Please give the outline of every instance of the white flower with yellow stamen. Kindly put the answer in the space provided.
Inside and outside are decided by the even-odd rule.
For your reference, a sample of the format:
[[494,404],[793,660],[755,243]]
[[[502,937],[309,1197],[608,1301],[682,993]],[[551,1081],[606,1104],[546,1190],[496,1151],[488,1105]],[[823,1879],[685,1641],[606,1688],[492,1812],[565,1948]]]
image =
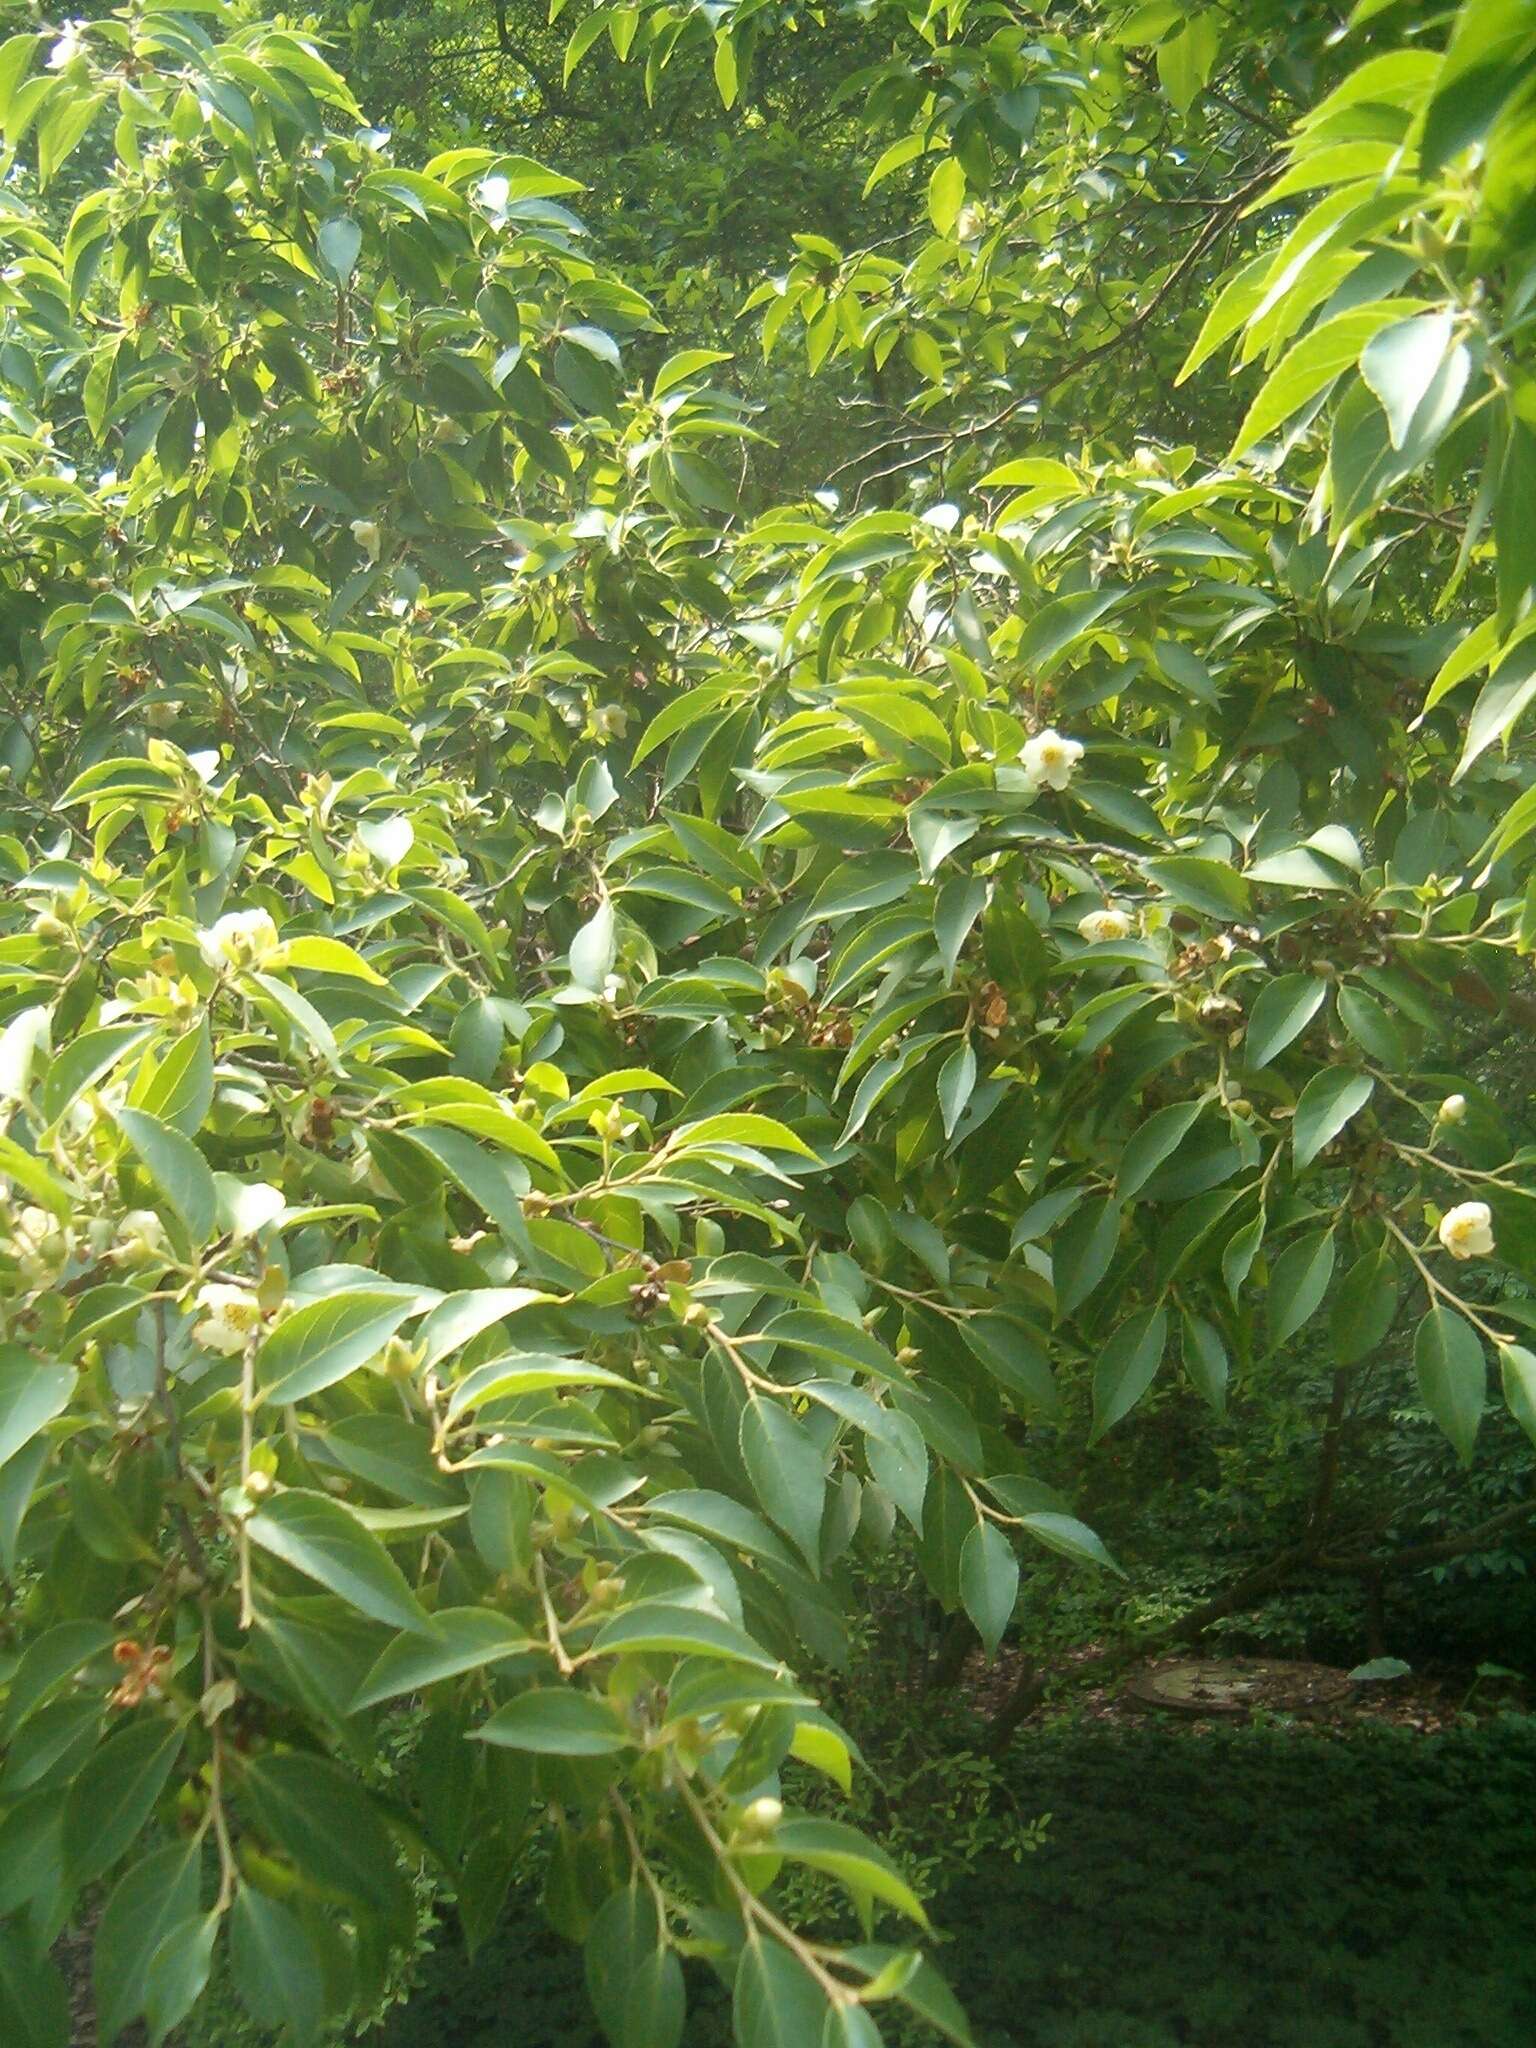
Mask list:
[[1050,727],[1026,741],[1020,757],[1027,774],[1037,786],[1043,785],[1059,791],[1068,786],[1074,770],[1084,751],[1081,743],[1064,737]]
[[203,957],[211,967],[256,970],[275,964],[281,949],[281,940],[271,915],[264,908],[226,913],[209,929],[199,932],[199,944]]
[[1456,1205],[1442,1216],[1438,1228],[1439,1241],[1454,1259],[1463,1261],[1490,1254],[1494,1249],[1490,1207],[1485,1202],[1471,1201]]
[[1133,928],[1132,918],[1123,910],[1113,905],[1089,913],[1079,920],[1077,928],[1080,936],[1092,945],[1128,938]]
[[262,1325],[262,1312],[255,1294],[242,1287],[225,1283],[207,1283],[198,1290],[198,1306],[204,1313],[193,1329],[194,1338],[206,1348],[226,1356],[240,1355]]

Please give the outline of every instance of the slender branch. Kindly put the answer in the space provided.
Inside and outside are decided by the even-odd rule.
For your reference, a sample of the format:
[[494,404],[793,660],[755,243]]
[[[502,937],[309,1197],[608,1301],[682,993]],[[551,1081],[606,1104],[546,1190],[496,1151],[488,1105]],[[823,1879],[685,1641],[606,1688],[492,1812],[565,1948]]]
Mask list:
[[570,1677],[576,1668],[565,1648],[560,1634],[558,1621],[549,1592],[542,1552],[534,1553],[534,1574],[543,1612],[549,1650],[561,1676]]
[[1338,1575],[1367,1576],[1373,1572],[1393,1577],[1481,1549],[1498,1536],[1518,1528],[1536,1512],[1536,1498],[1506,1508],[1472,1528],[1454,1536],[1409,1546],[1383,1558],[1361,1556],[1338,1558],[1319,1557],[1313,1561],[1319,1570]]
[[[155,1398],[166,1423],[167,1437],[178,1482],[185,1483],[188,1477],[180,1431],[180,1418],[170,1392],[166,1358],[165,1309],[163,1300],[154,1303],[155,1353]],[[173,1511],[188,1563],[199,1578],[206,1582],[209,1576],[206,1554],[183,1501],[176,1499]]]
[[686,1777],[675,1772],[673,1782],[725,1876],[748,1922],[755,1922],[790,1952],[818,1985],[833,2006],[839,2008],[857,2003],[858,1993],[831,1973],[813,1947],[791,1929],[751,1891],[733,1865],[730,1849],[717,1832],[706,1809]]
[[1499,1332],[1475,1311],[1465,1299],[1443,1283],[1431,1270],[1418,1249],[1390,1216],[1384,1216],[1383,1220],[1387,1229],[1403,1246],[1432,1297],[1440,1297],[1452,1305],[1493,1345],[1502,1346],[1514,1341],[1505,1333]]

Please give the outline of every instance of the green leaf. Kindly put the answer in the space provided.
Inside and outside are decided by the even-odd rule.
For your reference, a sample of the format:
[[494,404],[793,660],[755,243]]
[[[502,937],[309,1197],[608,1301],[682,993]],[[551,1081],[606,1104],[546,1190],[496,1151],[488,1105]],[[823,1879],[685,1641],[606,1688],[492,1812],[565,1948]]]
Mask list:
[[1254,1001],[1242,1049],[1243,1064],[1253,1070],[1268,1065],[1303,1031],[1325,1002],[1329,984],[1318,978],[1301,974],[1282,976],[1267,984]]
[[855,1829],[832,1820],[799,1816],[781,1821],[772,1834],[773,1852],[836,1877],[856,1895],[871,1895],[926,1927],[928,1918],[922,1906],[887,1854]]
[[909,1417],[896,1410],[889,1410],[882,1433],[865,1437],[865,1453],[870,1475],[920,1535],[929,1470],[928,1450],[920,1427]]
[[1067,1316],[1091,1294],[1107,1272],[1119,1240],[1120,1210],[1115,1198],[1107,1196],[1080,1207],[1056,1233],[1052,1250],[1052,1268],[1058,1318]]
[[1412,1667],[1400,1658],[1384,1656],[1372,1659],[1351,1669],[1346,1676],[1353,1682],[1369,1682],[1391,1680],[1410,1675]]
[[769,1655],[732,1624],[697,1609],[649,1600],[615,1616],[600,1628],[591,1646],[596,1654],[661,1654],[710,1656],[771,1671],[779,1669],[780,1659]]
[[949,1056],[939,1074],[937,1088],[945,1138],[951,1138],[973,1094],[977,1076],[977,1061],[972,1042],[968,1039]]
[[1186,1373],[1191,1383],[1219,1420],[1225,1415],[1227,1388],[1230,1370],[1228,1354],[1220,1332],[1210,1320],[1186,1310],[1181,1317],[1183,1359]]
[[528,1308],[553,1299],[548,1293],[528,1288],[481,1288],[448,1295],[430,1311],[415,1334],[423,1368],[433,1367],[491,1327]]
[[1482,4],[1463,7],[1453,18],[1452,36],[1426,112],[1421,142],[1421,170],[1426,177],[1435,177],[1450,159],[1485,135],[1507,100],[1526,75],[1520,60],[1530,54],[1530,15],[1522,0],[1482,0]]
[[1049,676],[1068,650],[1096,624],[1129,599],[1132,591],[1120,585],[1072,593],[1049,602],[1031,619],[1019,643],[1015,659],[1039,677]]
[[1232,460],[1243,454],[1329,387],[1344,371],[1354,367],[1365,347],[1383,328],[1420,309],[1419,302],[1400,299],[1369,303],[1335,315],[1312,329],[1290,348],[1265,382],[1247,412],[1231,451]]
[[362,230],[358,222],[348,216],[334,216],[321,224],[317,233],[317,250],[322,271],[336,286],[345,287],[351,279],[362,246]]
[[871,1981],[890,1988],[884,1993],[907,2007],[925,2024],[957,2048],[976,2048],[959,2005],[939,1974],[916,1952],[895,1950],[884,1945],[870,1944],[845,1950],[845,1957],[852,1966],[867,1973]]
[[1415,414],[1429,389],[1451,344],[1455,318],[1449,307],[1405,319],[1376,333],[1360,355],[1360,374],[1387,414],[1393,448],[1402,448]]
[[666,1149],[670,1153],[687,1153],[727,1146],[743,1146],[774,1151],[783,1151],[814,1161],[818,1155],[791,1128],[776,1119],[753,1113],[735,1113],[714,1116],[680,1126],[668,1136]]
[[960,954],[972,929],[986,904],[988,889],[985,879],[979,876],[953,876],[940,886],[935,902],[933,924],[947,982],[953,978]]
[[646,1503],[646,1511],[654,1518],[691,1529],[748,1555],[761,1557],[773,1562],[789,1563],[791,1555],[778,1535],[750,1509],[724,1495],[707,1490],[682,1489],[661,1493]]
[[222,1913],[217,1910],[180,1921],[170,1928],[151,1958],[145,1981],[145,2008],[151,2048],[160,2048],[166,2037],[186,2017],[205,1989],[211,1972],[213,1950],[222,1922]]
[[1133,1408],[1149,1388],[1161,1362],[1166,1344],[1168,1314],[1160,1307],[1144,1310],[1120,1325],[1105,1346],[1093,1373],[1094,1420],[1089,1444],[1095,1443]]
[[821,1988],[789,1951],[751,1927],[737,1961],[733,1990],[733,2022],[737,2048],[806,2048],[820,2043],[829,2007]]
[[317,935],[301,935],[286,941],[285,956],[288,967],[360,980],[375,986],[387,986],[385,979],[353,948],[334,938]]
[[499,1746],[550,1756],[580,1757],[610,1755],[630,1746],[632,1741],[608,1703],[575,1688],[548,1688],[525,1691],[495,1713],[488,1721],[468,1731],[474,1738]]
[[637,1880],[610,1895],[595,1915],[585,1948],[586,1983],[595,2012],[612,2048],[678,2048],[686,2014],[686,1998],[681,1964],[668,1943],[652,1891]]
[[113,1640],[114,1632],[107,1624],[93,1620],[65,1620],[29,1642],[7,1683],[4,1709],[0,1716],[0,1740],[9,1743],[25,1721],[86,1663],[102,1654]]
[[239,1886],[230,1916],[230,1967],[235,1990],[252,2019],[265,2028],[274,2024],[287,2027],[298,2044],[307,2041],[318,2029],[324,2011],[325,1987],[319,1958],[303,1925],[286,1906],[247,1885]]
[[349,1375],[377,1355],[415,1308],[410,1296],[359,1288],[303,1305],[279,1324],[256,1355],[259,1399],[279,1403],[300,1402]]
[[84,1092],[98,1083],[131,1052],[142,1046],[152,1034],[150,1025],[116,1025],[85,1032],[56,1054],[50,1064],[41,1089],[41,1111],[47,1124],[55,1124]]
[[384,1547],[344,1507],[324,1495],[291,1488],[269,1498],[244,1524],[251,1540],[270,1555],[320,1583],[359,1612],[395,1628],[431,1635],[432,1623]]
[[1452,777],[1459,783],[1484,752],[1498,740],[1505,739],[1536,696],[1536,637],[1524,638],[1501,659],[1479,693],[1468,720],[1462,754]]
[[70,1190],[44,1163],[8,1136],[0,1134],[0,1175],[21,1187],[39,1204],[67,1221],[74,1213],[75,1199]]
[[[715,39],[713,62],[713,74],[722,105],[728,110],[735,104],[738,87],[738,65],[734,42],[729,32],[718,32]],[[617,2041],[610,2028],[610,2039]]]
[[1159,80],[1169,101],[1181,116],[1186,114],[1207,83],[1214,69],[1222,47],[1223,31],[1220,13],[1213,9],[1192,14],[1178,32],[1157,45],[1156,60]]
[[192,1917],[198,1909],[201,1844],[193,1842],[161,1848],[128,1869],[109,1896],[98,1924],[92,1951],[92,1974],[99,2030],[105,2048],[146,2009],[149,1963],[172,1927]]
[[1536,1355],[1524,1347],[1515,1345],[1501,1345],[1499,1349],[1502,1383],[1506,1404],[1511,1414],[1528,1437],[1536,1444]]
[[1400,1294],[1400,1278],[1397,1263],[1385,1245],[1361,1255],[1344,1277],[1332,1307],[1330,1331],[1335,1362],[1341,1367],[1351,1365],[1375,1351],[1385,1338],[1394,1322]]
[[69,1367],[39,1364],[17,1344],[0,1345],[0,1467],[4,1465],[67,1407],[76,1386],[76,1373]]
[[962,1546],[959,1571],[962,1605],[982,1640],[989,1658],[995,1653],[1016,1604],[1020,1573],[1018,1561],[1011,1544],[997,1525],[984,1519],[976,1524]]
[[947,236],[955,224],[965,199],[966,181],[964,168],[957,157],[946,156],[933,168],[928,185],[928,212],[935,230],[940,236]]
[[1124,1577],[1124,1571],[1115,1561],[1096,1532],[1074,1517],[1053,1510],[1040,1509],[1024,1512],[1020,1517],[1021,1526],[1039,1543],[1077,1563],[1102,1567]]
[[1368,1102],[1376,1085],[1370,1076],[1344,1068],[1329,1068],[1314,1074],[1298,1099],[1292,1125],[1292,1140],[1295,1165],[1298,1172],[1308,1166]]
[[578,987],[600,994],[614,965],[617,951],[616,919],[612,902],[606,895],[592,916],[576,933],[569,948],[569,964],[572,980]]
[[1365,991],[1349,983],[1340,983],[1336,993],[1336,1004],[1339,1021],[1367,1055],[1389,1068],[1400,1068],[1407,1062],[1407,1052],[1403,1035],[1395,1019],[1382,1004]]
[[1190,1102],[1176,1103],[1156,1111],[1139,1126],[1127,1143],[1121,1157],[1117,1180],[1118,1195],[1122,1202],[1131,1200],[1162,1163],[1173,1154],[1201,1114],[1204,1104],[1198,1099]]
[[1251,903],[1249,886],[1241,874],[1222,862],[1194,855],[1173,855],[1145,861],[1146,874],[1180,904],[1223,921],[1237,921],[1249,916]]
[[1462,1465],[1470,1466],[1486,1397],[1486,1363],[1481,1340],[1470,1324],[1447,1306],[1436,1303],[1421,1320],[1415,1336],[1414,1359],[1418,1390],[1430,1415],[1451,1442]]
[[410,1631],[396,1638],[377,1659],[351,1704],[355,1712],[409,1692],[416,1692],[442,1680],[490,1665],[531,1648],[531,1639],[512,1622],[485,1608],[466,1607],[439,1610],[431,1616],[430,1632]]
[[826,1488],[824,1456],[815,1438],[793,1418],[779,1401],[753,1393],[743,1408],[740,1423],[740,1450],[763,1512],[796,1544],[815,1576],[820,1571],[820,1535]]
[[184,1728],[157,1718],[143,1720],[110,1737],[94,1751],[69,1788],[64,1802],[62,1843],[65,1868],[72,1885],[83,1885],[104,1874],[125,1854],[148,1820],[183,1745]]
[[117,1123],[144,1164],[162,1197],[182,1224],[194,1249],[201,1246],[213,1234],[217,1215],[217,1193],[211,1169],[195,1145],[179,1131],[143,1110],[124,1108],[117,1113]]
[[525,1394],[553,1392],[579,1386],[598,1386],[633,1395],[638,1391],[634,1382],[604,1367],[541,1353],[511,1351],[478,1367],[454,1386],[448,1402],[448,1416],[451,1421],[474,1409],[502,1399]]
[[395,1939],[410,1939],[417,1924],[413,1891],[401,1872],[393,1841],[371,1799],[353,1775],[329,1759],[300,1751],[269,1751],[247,1762],[242,1772],[242,1789],[252,1817],[266,1840],[288,1854],[309,1882],[379,1914]]
[[190,1139],[201,1127],[213,1099],[214,1077],[212,1051],[207,1019],[202,1017],[194,1028],[176,1039],[137,1094],[134,1105]]
[[86,1547],[98,1557],[110,1562],[129,1562],[156,1555],[137,1530],[113,1488],[93,1470],[82,1456],[72,1458],[69,1471],[69,1496],[71,1525]]
[[334,1072],[342,1071],[340,1052],[334,1033],[324,1018],[309,1000],[278,977],[262,973],[252,973],[251,980],[309,1048]]
[[1222,1257],[1223,1282],[1235,1307],[1265,1235],[1266,1217],[1262,1208],[1257,1216],[1235,1233],[1224,1249]]
[[5,1926],[0,1927],[0,2033],[9,2048],[69,2048],[73,2036],[69,1999],[62,1977],[47,1956],[38,1956],[33,1945],[17,1927]]
[[430,1433],[401,1414],[376,1412],[348,1416],[326,1424],[323,1437],[310,1455],[323,1454],[325,1460],[414,1506],[449,1507],[462,1503],[462,1486],[439,1469],[432,1455]]
[[1006,1316],[978,1315],[967,1318],[959,1333],[990,1375],[1007,1389],[1012,1401],[1027,1418],[1059,1419],[1063,1405],[1045,1349],[1033,1334]]
[[1335,1240],[1331,1229],[1310,1234],[1287,1248],[1271,1267],[1267,1302],[1270,1349],[1278,1348],[1310,1319],[1322,1302],[1333,1272],[1336,1253]]

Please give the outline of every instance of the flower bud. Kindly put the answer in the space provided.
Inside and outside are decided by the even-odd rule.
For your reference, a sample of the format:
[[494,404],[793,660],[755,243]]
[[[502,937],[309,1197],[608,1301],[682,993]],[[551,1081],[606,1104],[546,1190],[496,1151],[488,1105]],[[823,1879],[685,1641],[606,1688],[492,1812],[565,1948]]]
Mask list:
[[783,1806],[779,1799],[765,1795],[752,1800],[745,1808],[741,1817],[741,1833],[753,1835],[767,1835],[774,1830],[783,1818]]

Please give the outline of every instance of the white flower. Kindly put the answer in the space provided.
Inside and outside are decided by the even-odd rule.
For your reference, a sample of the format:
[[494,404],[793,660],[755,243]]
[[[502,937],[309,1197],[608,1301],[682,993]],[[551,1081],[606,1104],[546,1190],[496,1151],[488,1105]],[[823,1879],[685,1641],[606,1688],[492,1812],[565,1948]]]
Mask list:
[[1062,737],[1051,727],[1027,741],[1021,752],[1021,759],[1026,772],[1037,785],[1043,784],[1055,790],[1064,790],[1068,785],[1077,762],[1081,759],[1084,750],[1080,742]]
[[245,1288],[223,1283],[208,1283],[200,1288],[197,1299],[204,1318],[194,1326],[194,1338],[206,1348],[227,1356],[240,1355],[261,1325],[262,1315],[257,1296]]
[[1445,1098],[1441,1104],[1437,1113],[1437,1121],[1446,1124],[1458,1124],[1465,1119],[1468,1109],[1467,1097],[1460,1093],[1453,1093]]
[[602,704],[593,708],[589,716],[589,727],[594,737],[600,740],[615,738],[621,740],[625,737],[629,723],[629,713],[621,706],[610,704]]
[[767,1834],[777,1827],[783,1817],[783,1807],[781,1801],[771,1796],[765,1795],[752,1800],[743,1811],[742,1818],[743,1825],[749,1832]]
[[81,31],[84,24],[76,20],[65,24],[62,32],[50,51],[47,61],[47,69],[54,71],[60,71],[67,67],[81,51],[82,45]]
[[199,945],[204,958],[210,966],[257,969],[273,964],[282,947],[273,918],[263,909],[225,913],[210,929],[199,933]]
[[351,522],[350,530],[357,545],[366,555],[370,563],[377,561],[381,544],[381,531],[377,522],[365,519],[357,519]]
[[1490,1207],[1485,1203],[1473,1201],[1456,1205],[1441,1218],[1438,1228],[1440,1242],[1453,1258],[1463,1261],[1492,1253],[1494,1246]]
[[125,1213],[118,1226],[116,1247],[110,1256],[130,1265],[147,1266],[163,1262],[169,1256],[170,1250],[164,1224],[155,1210],[136,1209]]
[[1078,921],[1077,930],[1083,939],[1091,944],[1102,943],[1122,939],[1130,935],[1133,925],[1131,917],[1122,909],[1111,906],[1090,912]]

